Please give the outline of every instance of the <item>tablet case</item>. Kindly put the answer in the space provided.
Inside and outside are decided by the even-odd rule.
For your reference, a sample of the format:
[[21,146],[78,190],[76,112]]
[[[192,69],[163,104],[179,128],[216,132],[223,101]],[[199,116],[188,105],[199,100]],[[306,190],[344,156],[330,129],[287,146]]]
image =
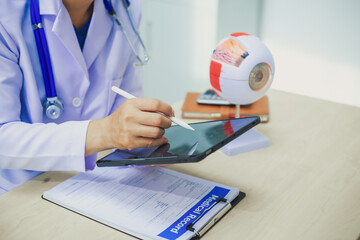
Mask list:
[[[257,115],[252,117],[253,121],[244,127],[234,132],[230,130],[226,138],[222,141],[214,145],[205,151],[196,155],[186,156],[188,155],[180,155],[160,157],[156,158],[157,157],[151,158],[146,158],[132,159],[132,158],[113,160],[105,160],[105,158],[114,153],[111,153],[97,161],[96,164],[99,167],[111,167],[118,166],[141,165],[168,164],[196,162],[200,161],[212,153],[216,151],[225,145],[255,126],[260,123],[260,119]],[[197,124],[202,124],[201,123],[194,123],[193,126]],[[219,120],[214,120],[215,122]]]

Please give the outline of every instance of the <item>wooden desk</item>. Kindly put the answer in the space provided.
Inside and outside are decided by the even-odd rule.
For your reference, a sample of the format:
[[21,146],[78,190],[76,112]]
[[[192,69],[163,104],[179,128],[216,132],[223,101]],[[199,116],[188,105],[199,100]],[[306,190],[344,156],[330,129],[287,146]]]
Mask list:
[[[269,94],[271,111],[270,122],[255,128],[270,138],[270,147],[232,157],[228,157],[219,151],[211,155],[200,163],[171,166],[170,168],[189,174],[236,187],[247,193],[247,197],[241,202],[207,234],[203,239],[317,239],[357,239],[360,233],[360,109],[349,106],[272,90]],[[67,172],[47,172],[0,197],[0,239],[133,239],[132,237],[64,209],[41,199],[41,194],[74,174]],[[176,107],[180,116],[180,103]]]

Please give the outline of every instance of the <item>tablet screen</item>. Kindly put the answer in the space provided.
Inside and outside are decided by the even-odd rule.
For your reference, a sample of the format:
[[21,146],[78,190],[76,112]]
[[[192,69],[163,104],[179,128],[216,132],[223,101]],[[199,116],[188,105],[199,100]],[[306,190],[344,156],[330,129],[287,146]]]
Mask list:
[[159,147],[149,148],[142,148],[131,150],[117,150],[100,160],[109,161],[114,161],[124,159],[130,159],[134,160],[139,159],[146,159],[170,157],[179,157],[184,158],[198,155],[203,153],[215,146],[220,144],[222,146],[231,140],[224,141],[231,136],[234,138],[234,133],[244,132],[248,130],[259,122],[258,117],[249,117],[245,118],[227,120],[223,120],[204,122],[191,124],[195,131],[185,129],[177,125],[173,126],[165,131],[165,136],[169,139],[168,143]]

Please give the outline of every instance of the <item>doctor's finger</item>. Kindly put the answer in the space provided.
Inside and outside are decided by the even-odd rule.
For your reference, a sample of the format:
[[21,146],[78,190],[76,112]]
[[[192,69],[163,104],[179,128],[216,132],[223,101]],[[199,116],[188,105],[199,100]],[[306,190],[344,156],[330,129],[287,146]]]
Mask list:
[[138,147],[139,148],[141,148],[146,147],[146,148],[158,146],[162,145],[168,142],[168,139],[165,137],[157,138],[153,138],[137,137],[136,139]]
[[154,126],[164,128],[168,128],[170,127],[172,123],[170,119],[168,117],[161,115],[163,114],[152,112],[141,112],[137,117],[138,122],[143,125]]
[[159,138],[163,136],[165,132],[166,131],[162,128],[149,126],[141,125],[136,128],[133,133],[135,136],[149,138]]
[[137,105],[140,110],[144,111],[153,112],[157,111],[162,113],[168,116],[174,116],[174,112],[171,106],[168,104],[158,99],[152,99],[148,98],[150,99],[142,99],[141,101],[137,101]]

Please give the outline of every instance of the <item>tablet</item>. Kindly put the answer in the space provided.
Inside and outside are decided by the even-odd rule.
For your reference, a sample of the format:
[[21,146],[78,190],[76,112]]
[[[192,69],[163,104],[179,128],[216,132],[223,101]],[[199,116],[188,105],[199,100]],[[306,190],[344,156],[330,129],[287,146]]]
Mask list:
[[177,125],[171,127],[166,130],[164,135],[168,138],[169,142],[158,147],[148,148],[140,148],[132,150],[117,150],[97,161],[97,166],[101,167],[139,165],[167,164],[182,163],[199,162],[207,156],[220,148],[256,125],[260,123],[260,118],[256,116],[254,117],[250,117],[235,119],[220,120],[196,123],[190,124],[196,131],[187,130]]

